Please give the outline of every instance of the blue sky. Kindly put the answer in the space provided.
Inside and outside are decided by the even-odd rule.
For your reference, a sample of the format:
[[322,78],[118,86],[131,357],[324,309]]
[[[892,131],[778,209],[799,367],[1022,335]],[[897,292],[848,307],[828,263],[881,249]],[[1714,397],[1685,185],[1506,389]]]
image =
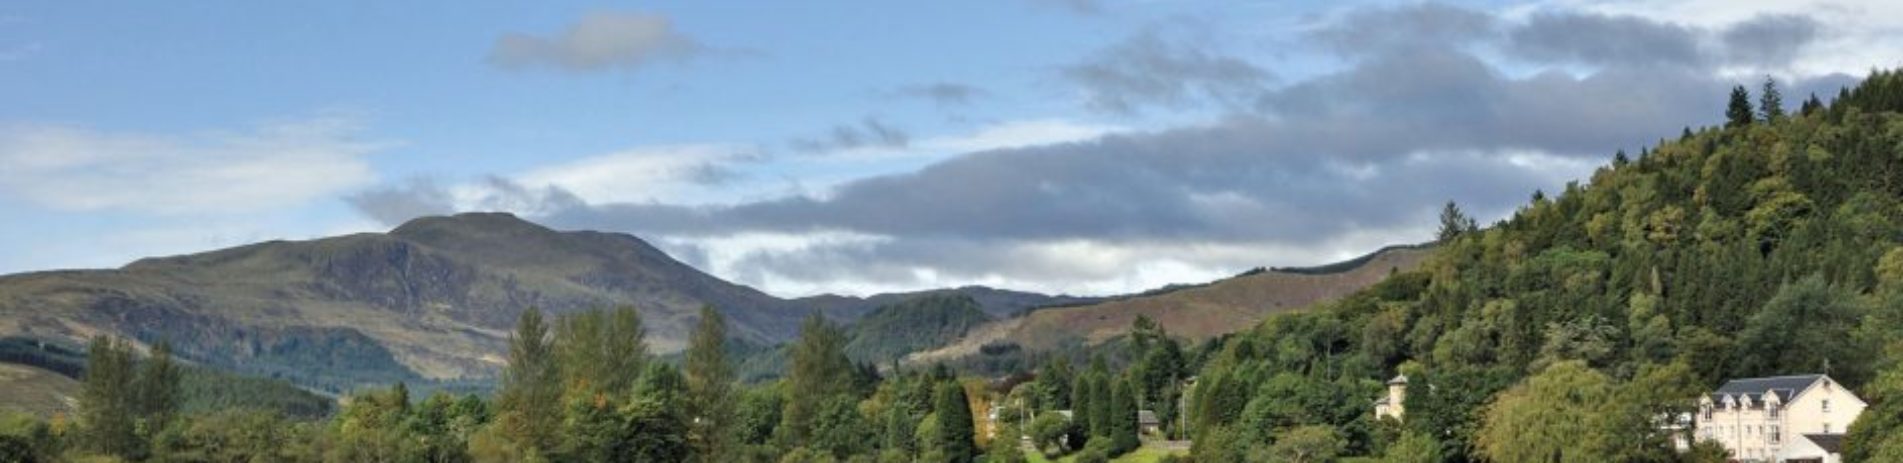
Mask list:
[[1832,90],[1899,56],[1898,7],[1877,2],[1657,0],[1609,2],[1223,2],[1184,0],[1001,0],[976,2],[801,2],[798,7],[706,1],[533,4],[506,2],[193,2],[35,2],[0,5],[0,222],[0,272],[119,266],[138,257],[193,252],[252,242],[381,230],[420,214],[503,209],[563,229],[591,228],[636,233],[706,271],[782,295],[857,293],[972,284],[1100,295],[1214,278],[1257,266],[1308,265],[1348,257],[1386,244],[1426,240],[1439,203],[1455,199],[1486,218],[1502,217],[1536,189],[1554,190],[1622,150],[1716,120],[1727,87],[1774,76],[1794,91]]

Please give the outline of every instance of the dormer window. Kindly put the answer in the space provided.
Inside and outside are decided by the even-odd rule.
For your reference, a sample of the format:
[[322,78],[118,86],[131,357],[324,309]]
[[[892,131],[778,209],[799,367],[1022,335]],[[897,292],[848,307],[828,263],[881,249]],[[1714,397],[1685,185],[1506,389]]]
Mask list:
[[1766,415],[1768,419],[1774,420],[1779,419],[1780,405],[1774,401],[1771,401],[1766,403]]
[[1713,418],[1713,407],[1710,405],[1702,405],[1701,408],[1703,419],[1708,421]]

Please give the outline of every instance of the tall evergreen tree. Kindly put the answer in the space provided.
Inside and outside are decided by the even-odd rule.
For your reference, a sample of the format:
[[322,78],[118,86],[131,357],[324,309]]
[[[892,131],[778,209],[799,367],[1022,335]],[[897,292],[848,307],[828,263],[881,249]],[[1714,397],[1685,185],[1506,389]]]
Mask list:
[[1477,224],[1474,219],[1467,216],[1452,200],[1445,204],[1440,215],[1440,228],[1438,234],[1438,241],[1447,242],[1463,234],[1477,229]]
[[1772,122],[1782,119],[1785,115],[1780,91],[1775,80],[1767,76],[1762,86],[1759,108],[1760,120]]
[[791,347],[791,366],[787,379],[787,398],[781,424],[777,430],[784,442],[796,444],[805,442],[810,436],[818,405],[830,398],[850,392],[853,385],[854,367],[843,351],[846,341],[842,330],[815,311],[802,324],[800,335]]
[[1111,390],[1110,401],[1112,405],[1110,415],[1107,419],[1108,436],[1111,440],[1114,453],[1120,454],[1134,450],[1140,445],[1137,426],[1138,412],[1135,393],[1129,380],[1113,379]]
[[1092,400],[1091,374],[1088,370],[1076,376],[1072,384],[1070,403],[1072,407],[1071,419],[1085,436],[1093,435],[1090,429],[1090,424],[1092,423],[1091,414],[1095,409]]
[[940,382],[936,389],[935,411],[938,435],[935,442],[938,452],[944,456],[944,463],[970,463],[976,452],[974,424],[967,396],[962,386],[956,380]]
[[511,335],[509,357],[500,379],[500,387],[497,395],[498,419],[502,435],[529,455],[545,455],[556,446],[555,432],[562,420],[560,374],[548,328],[540,310],[532,307],[522,312],[519,318],[516,331]]
[[703,306],[699,314],[700,320],[691,336],[684,364],[690,400],[686,404],[689,408],[694,429],[693,438],[697,456],[704,462],[730,461],[729,450],[736,404],[733,369],[726,357],[725,341],[727,328],[724,316],[710,306]]
[[1749,92],[1741,85],[1737,85],[1731,92],[1726,112],[1727,120],[1727,127],[1738,127],[1747,126],[1755,122],[1755,114],[1750,101]]
[[82,391],[79,400],[78,413],[86,447],[94,451],[124,457],[134,456],[141,448],[135,422],[134,375],[131,348],[127,343],[102,334],[91,341]]
[[1110,436],[1113,431],[1111,424],[1115,419],[1117,404],[1113,402],[1111,383],[1115,381],[1111,374],[1092,372],[1091,377],[1091,404],[1093,409],[1091,413],[1091,434],[1095,437],[1101,437]]

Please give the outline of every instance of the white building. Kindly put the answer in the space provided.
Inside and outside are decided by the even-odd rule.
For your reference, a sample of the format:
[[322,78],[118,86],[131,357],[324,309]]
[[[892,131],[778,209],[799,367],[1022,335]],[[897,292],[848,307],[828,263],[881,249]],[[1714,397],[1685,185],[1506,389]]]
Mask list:
[[1866,407],[1866,403],[1826,375],[1799,375],[1732,380],[1700,399],[1695,417],[1696,436],[1698,440],[1716,442],[1724,446],[1737,462],[1835,462],[1834,448],[1847,428]]
[[1405,375],[1398,375],[1387,382],[1387,395],[1374,401],[1374,411],[1376,419],[1385,418],[1392,418],[1398,421],[1402,419],[1405,411],[1404,404],[1408,379]]

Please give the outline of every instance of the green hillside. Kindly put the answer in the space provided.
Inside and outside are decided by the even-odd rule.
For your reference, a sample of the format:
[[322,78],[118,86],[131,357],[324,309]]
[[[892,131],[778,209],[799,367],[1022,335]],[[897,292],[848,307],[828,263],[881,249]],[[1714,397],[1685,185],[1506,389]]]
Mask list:
[[858,361],[887,364],[913,352],[942,345],[963,336],[968,330],[991,320],[972,297],[956,294],[933,294],[878,308],[851,326],[848,331],[849,341],[846,347],[847,354]]
[[[1726,126],[1685,130],[1682,136],[1629,156],[1622,152],[1589,179],[1551,195],[1538,193],[1509,219],[1477,230],[1452,208],[1436,253],[1415,272],[1407,272],[1317,311],[1276,316],[1230,342],[1202,373],[1192,411],[1200,437],[1197,457],[1223,461],[1269,444],[1276,434],[1302,424],[1326,424],[1346,436],[1350,454],[1382,455],[1399,438],[1394,452],[1418,452],[1430,446],[1446,461],[1515,461],[1532,453],[1572,461],[1675,461],[1665,436],[1649,420],[1687,411],[1694,395],[1732,377],[1826,372],[1858,391],[1903,354],[1903,113],[1903,75],[1880,71],[1825,105],[1812,96],[1792,115],[1737,94]],[[1410,376],[1405,425],[1372,421],[1369,402],[1397,372]],[[1535,429],[1515,416],[1544,416]]]

